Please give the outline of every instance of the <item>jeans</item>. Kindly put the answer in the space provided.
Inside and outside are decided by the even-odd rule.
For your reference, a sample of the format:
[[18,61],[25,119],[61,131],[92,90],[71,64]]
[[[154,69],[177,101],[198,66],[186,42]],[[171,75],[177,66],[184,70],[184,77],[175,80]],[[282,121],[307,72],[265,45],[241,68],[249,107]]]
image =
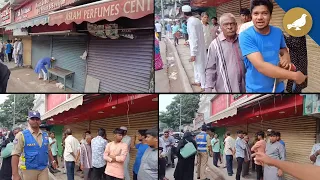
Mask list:
[[244,158],[238,157],[237,160],[237,167],[236,180],[240,180],[241,173],[244,161]]
[[97,168],[93,167],[92,171],[92,175],[91,176],[92,180],[105,180],[106,178],[106,174],[104,172],[106,168],[106,166],[103,167],[99,168]]
[[23,55],[21,54],[16,55],[18,56],[17,59],[18,60],[17,65],[22,67],[23,65]]
[[74,180],[74,176],[75,162],[73,161],[66,161],[67,178],[67,180]]
[[[217,162],[218,164],[218,161],[221,156],[220,157],[220,152],[214,152],[214,156],[213,161],[214,166],[218,167]],[[221,159],[220,160],[221,162]]]
[[257,180],[261,180],[263,177],[263,169],[262,165],[256,165],[257,179]]
[[163,179],[165,177],[166,171],[166,159],[164,158],[159,158],[159,175],[160,179]]
[[226,155],[226,162],[228,175],[232,175],[233,173],[233,164],[232,166],[233,160],[233,155]]

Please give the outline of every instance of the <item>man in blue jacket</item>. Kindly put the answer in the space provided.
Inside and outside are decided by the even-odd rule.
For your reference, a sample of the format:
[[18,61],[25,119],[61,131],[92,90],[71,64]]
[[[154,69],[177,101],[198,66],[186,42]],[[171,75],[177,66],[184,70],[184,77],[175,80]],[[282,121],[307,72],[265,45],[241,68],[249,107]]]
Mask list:
[[14,144],[14,148],[12,152],[12,170],[13,180],[22,180],[18,172],[18,167],[20,168],[24,180],[49,180],[48,169],[48,161],[52,162],[52,166],[56,169],[57,168],[57,164],[52,155],[49,145],[48,134],[40,130],[41,119],[40,118],[40,113],[32,110],[29,114],[28,125],[29,125],[27,129],[17,134],[13,142]]
[[[49,58],[51,57],[46,57],[42,59],[38,61],[38,62],[34,70],[38,75],[39,73],[39,79],[48,80],[47,74],[47,70],[45,66],[48,65],[48,69],[49,68],[51,67],[51,63],[56,60],[55,59],[54,57]],[[42,75],[43,73],[43,77]]]

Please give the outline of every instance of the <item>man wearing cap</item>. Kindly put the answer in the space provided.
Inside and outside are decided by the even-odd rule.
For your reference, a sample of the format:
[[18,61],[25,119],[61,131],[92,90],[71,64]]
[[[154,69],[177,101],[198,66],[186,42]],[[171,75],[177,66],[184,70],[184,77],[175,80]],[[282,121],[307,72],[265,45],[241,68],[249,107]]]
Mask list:
[[201,133],[196,136],[197,147],[198,151],[197,160],[197,178],[202,180],[207,179],[205,175],[205,169],[207,165],[208,161],[208,154],[207,149],[209,146],[210,152],[212,152],[210,136],[206,133],[207,129],[207,127],[206,125],[202,125],[201,129]]
[[14,148],[12,152],[12,170],[13,180],[22,180],[18,172],[18,166],[21,170],[23,180],[49,180],[48,169],[48,162],[49,158],[51,163],[52,161],[52,165],[56,170],[57,164],[52,155],[49,145],[48,134],[40,130],[41,119],[40,118],[40,113],[36,111],[29,112],[28,127],[27,129],[17,134],[14,141]]
[[[48,80],[47,74],[47,70],[45,66],[46,65],[48,65],[49,69],[51,67],[51,63],[56,60],[55,59],[54,57],[49,58],[51,57],[46,57],[38,61],[37,65],[36,66],[34,71],[38,74],[39,74],[39,79]],[[43,78],[42,76],[43,73]],[[42,71],[42,75],[41,73]]]
[[194,62],[194,76],[195,82],[191,85],[200,86],[201,86],[203,92],[205,85],[205,71],[206,55],[205,38],[204,40],[203,26],[201,21],[192,15],[191,8],[189,5],[185,5],[183,6],[182,7],[182,12],[184,12],[184,15],[187,19],[187,30],[189,37],[189,42],[191,57],[191,62]]
[[124,131],[124,135],[122,141],[122,142],[127,144],[128,146],[128,153],[126,157],[126,159],[124,163],[124,168],[125,180],[130,180],[129,166],[130,154],[129,154],[131,143],[131,137],[127,135],[127,131],[128,131],[127,127],[122,126],[122,127],[119,128]]

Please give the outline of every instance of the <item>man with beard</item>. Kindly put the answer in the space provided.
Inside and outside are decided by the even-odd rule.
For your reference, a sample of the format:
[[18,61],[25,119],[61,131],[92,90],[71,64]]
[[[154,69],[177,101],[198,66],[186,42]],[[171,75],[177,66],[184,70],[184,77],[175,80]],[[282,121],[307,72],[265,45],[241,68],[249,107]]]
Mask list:
[[183,6],[182,7],[182,12],[184,12],[184,15],[187,19],[187,30],[189,37],[189,42],[191,58],[190,62],[194,62],[194,78],[195,82],[192,85],[201,87],[203,92],[205,85],[205,77],[204,70],[206,58],[206,53],[205,40],[203,30],[203,26],[200,20],[192,15],[191,8],[189,5],[185,5]]
[[[246,69],[246,76],[245,80],[246,84],[246,91],[253,93],[262,92],[269,93],[273,92],[278,93],[284,92],[285,88],[283,82],[276,83],[276,79],[287,79],[292,80],[299,84],[303,83],[306,79],[306,76],[299,71],[297,72],[292,72],[285,69],[289,69],[291,62],[285,42],[283,34],[280,28],[269,25],[273,9],[273,3],[269,0],[251,0],[251,15],[254,26],[250,27],[240,34],[240,45]],[[280,62],[279,51],[282,58]]]

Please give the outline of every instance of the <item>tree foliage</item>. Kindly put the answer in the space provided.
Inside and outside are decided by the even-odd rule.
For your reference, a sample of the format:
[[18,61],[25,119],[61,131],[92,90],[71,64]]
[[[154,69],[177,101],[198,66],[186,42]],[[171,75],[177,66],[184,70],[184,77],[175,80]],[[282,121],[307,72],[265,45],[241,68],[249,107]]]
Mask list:
[[191,124],[199,107],[200,95],[198,94],[181,94],[174,97],[172,102],[171,103],[171,104],[166,107],[167,111],[163,112],[160,112],[159,118],[160,122],[166,124],[168,128],[172,128],[176,130],[180,129],[179,128],[180,122],[180,106],[179,108],[180,102],[180,96],[181,98],[181,125],[187,124]]
[[[33,103],[34,99],[34,94],[15,94],[16,103],[15,110],[15,124],[18,124],[26,122],[28,115],[28,111],[32,110],[32,109],[34,105]],[[10,94],[7,99],[4,103],[0,105],[1,110],[0,113],[0,122],[3,126],[8,128],[12,128],[13,122],[14,102],[14,95]]]

